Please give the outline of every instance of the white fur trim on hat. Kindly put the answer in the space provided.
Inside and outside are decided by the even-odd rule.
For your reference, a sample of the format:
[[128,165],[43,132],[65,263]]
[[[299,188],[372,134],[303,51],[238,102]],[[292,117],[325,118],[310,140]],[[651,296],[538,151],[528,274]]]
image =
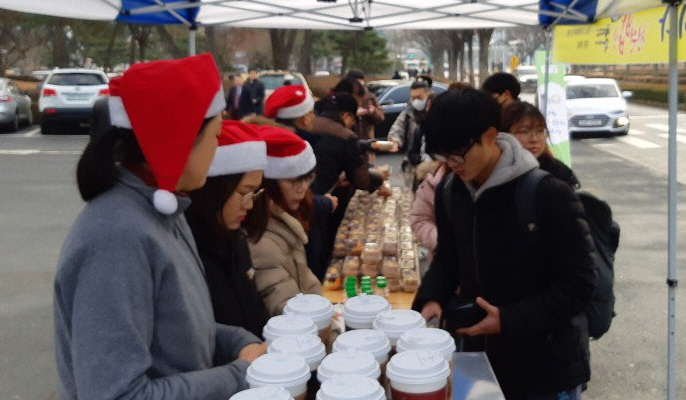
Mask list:
[[178,208],[178,202],[174,194],[166,190],[160,189],[156,189],[153,195],[153,204],[156,210],[163,214],[168,215],[172,215]]
[[267,167],[266,144],[264,141],[249,141],[230,145],[219,146],[216,151],[214,159],[209,169],[208,177],[243,173],[255,170],[263,170]]
[[316,159],[312,149],[309,143],[305,141],[306,147],[303,151],[296,155],[287,157],[273,157],[267,156],[267,166],[264,172],[264,177],[270,179],[291,179],[296,178],[308,173],[316,167]]
[[[123,104],[121,97],[117,96],[109,96],[108,104],[111,126],[129,129],[132,129],[132,126]],[[221,111],[225,109],[226,105],[223,88],[220,86],[207,111],[205,118],[209,118],[218,115]]]
[[293,106],[280,108],[277,112],[277,118],[286,119],[293,119],[298,118],[305,115],[309,112],[313,110],[314,106],[314,101],[309,91],[306,91],[306,96],[303,102],[299,104]]

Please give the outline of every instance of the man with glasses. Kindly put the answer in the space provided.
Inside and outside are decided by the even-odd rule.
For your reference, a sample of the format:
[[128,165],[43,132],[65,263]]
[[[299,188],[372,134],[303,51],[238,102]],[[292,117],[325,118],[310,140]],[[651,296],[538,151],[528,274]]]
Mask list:
[[[413,307],[428,320],[444,318],[445,327],[458,336],[464,351],[486,351],[507,400],[580,399],[581,385],[590,379],[587,321],[584,312],[595,286],[594,265],[591,258],[592,246],[580,203],[568,185],[548,175],[542,178],[535,193],[536,222],[528,224],[521,221],[516,209],[515,194],[524,175],[540,172],[535,157],[522,147],[514,136],[499,131],[500,106],[489,94],[473,89],[447,91],[436,98],[427,117],[426,143],[428,152],[447,165],[452,173],[436,187],[435,209],[438,238],[436,254],[414,300]],[[534,243],[527,229],[541,237]]]

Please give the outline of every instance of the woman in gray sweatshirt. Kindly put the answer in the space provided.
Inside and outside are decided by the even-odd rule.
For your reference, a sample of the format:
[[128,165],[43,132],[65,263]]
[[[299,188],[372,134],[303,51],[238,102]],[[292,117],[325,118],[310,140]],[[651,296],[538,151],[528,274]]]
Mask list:
[[[56,358],[62,399],[185,399],[227,399],[233,394],[246,388],[245,374],[250,362],[266,351],[260,339],[241,328],[217,324],[194,241],[183,214],[190,202],[185,193],[202,186],[217,145],[223,106],[218,72],[210,55],[203,55],[184,59],[136,64],[120,80],[112,82],[109,109],[113,127],[90,143],[79,161],[77,177],[80,192],[87,204],[76,220],[62,248],[55,281],[54,307]],[[193,105],[173,103],[193,93]]]

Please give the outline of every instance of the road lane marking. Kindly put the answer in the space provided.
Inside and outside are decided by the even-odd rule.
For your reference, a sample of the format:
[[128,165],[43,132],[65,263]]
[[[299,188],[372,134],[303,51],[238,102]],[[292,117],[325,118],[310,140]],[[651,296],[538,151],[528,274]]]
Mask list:
[[630,133],[633,135],[644,135],[646,132],[642,130],[633,128],[630,128]]
[[38,135],[41,131],[40,126],[36,126],[23,134],[23,136],[28,137],[33,137]]
[[[669,132],[669,126],[666,124],[656,123],[652,123],[650,124],[646,124],[647,127],[665,132]],[[678,127],[677,126],[676,131],[679,133],[686,133],[686,129]]]
[[660,148],[661,146],[650,141],[634,137],[628,136],[621,136],[616,138],[617,140],[635,147],[642,149]]
[[18,155],[22,156],[39,154],[58,155],[78,155],[82,154],[82,151],[73,151],[67,150],[63,151],[53,150],[27,149],[0,149],[0,155]]
[[643,115],[635,116],[637,115],[632,115],[629,117],[631,120],[636,119],[646,119],[661,118],[665,118],[669,115],[666,113],[665,114],[657,115]]
[[[686,144],[686,135],[678,134],[677,133],[676,138],[677,142],[681,143]],[[658,136],[665,139],[669,139],[669,134],[665,133],[661,134],[658,135]]]

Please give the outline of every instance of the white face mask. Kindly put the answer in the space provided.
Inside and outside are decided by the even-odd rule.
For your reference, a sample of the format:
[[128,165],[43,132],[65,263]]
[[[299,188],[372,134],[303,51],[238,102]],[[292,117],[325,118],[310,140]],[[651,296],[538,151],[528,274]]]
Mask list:
[[424,111],[426,107],[426,99],[415,99],[411,101],[411,104],[414,109],[418,111]]

